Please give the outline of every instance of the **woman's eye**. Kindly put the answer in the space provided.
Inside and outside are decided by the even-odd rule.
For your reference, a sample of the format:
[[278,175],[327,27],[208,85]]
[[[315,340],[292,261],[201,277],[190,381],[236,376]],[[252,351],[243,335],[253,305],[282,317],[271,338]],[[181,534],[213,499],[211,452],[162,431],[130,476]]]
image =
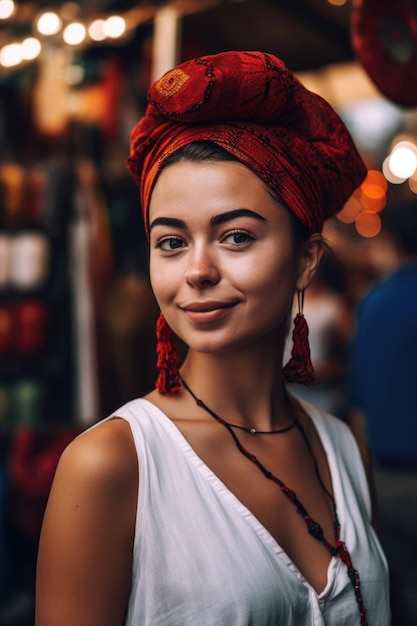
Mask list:
[[223,239],[223,242],[228,243],[235,245],[240,245],[249,243],[255,239],[249,232],[245,231],[233,231],[225,236]]
[[173,251],[179,249],[185,245],[182,239],[175,237],[165,237],[157,242],[156,247],[165,251]]

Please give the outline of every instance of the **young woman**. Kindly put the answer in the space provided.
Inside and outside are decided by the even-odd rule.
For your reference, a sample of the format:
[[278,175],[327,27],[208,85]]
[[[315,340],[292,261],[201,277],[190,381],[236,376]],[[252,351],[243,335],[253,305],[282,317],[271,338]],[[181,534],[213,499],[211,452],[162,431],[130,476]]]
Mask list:
[[[39,550],[36,626],[179,626],[188,625],[221,626],[386,625],[390,624],[386,561],[371,525],[371,501],[364,464],[351,433],[340,420],[290,396],[284,381],[313,382],[302,301],[322,254],[322,221],[339,210],[367,172],[342,121],[325,101],[305,90],[279,59],[267,54],[230,52],[189,61],[169,72],[150,88],[147,113],[134,129],[128,167],[139,184],[146,229],[149,235],[151,282],[162,313],[158,323],[158,365],[160,372],[156,389],[144,398],[134,400],[72,442],[61,457],[47,508]],[[282,370],[282,356],[294,294],[298,296],[300,311],[295,320],[293,358]],[[182,364],[175,347],[176,336],[188,347]]]

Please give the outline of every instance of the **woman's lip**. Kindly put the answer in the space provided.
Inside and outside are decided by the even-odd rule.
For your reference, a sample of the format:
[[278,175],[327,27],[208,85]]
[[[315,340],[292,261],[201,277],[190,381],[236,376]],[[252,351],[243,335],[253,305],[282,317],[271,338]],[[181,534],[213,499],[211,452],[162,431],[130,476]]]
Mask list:
[[181,307],[183,310],[192,321],[200,323],[207,323],[216,321],[227,315],[230,308],[234,306],[235,302],[229,303],[216,303],[196,303]]
[[184,310],[192,312],[209,312],[209,311],[231,307],[236,302],[205,301],[207,302],[198,302],[186,304],[180,307]]

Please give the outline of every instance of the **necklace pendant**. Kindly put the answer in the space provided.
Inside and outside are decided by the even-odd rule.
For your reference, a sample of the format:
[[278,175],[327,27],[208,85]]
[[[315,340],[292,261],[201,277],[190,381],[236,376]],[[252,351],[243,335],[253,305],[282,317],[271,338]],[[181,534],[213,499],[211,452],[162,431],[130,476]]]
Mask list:
[[254,435],[257,432],[255,428],[251,428],[250,431],[250,433]]

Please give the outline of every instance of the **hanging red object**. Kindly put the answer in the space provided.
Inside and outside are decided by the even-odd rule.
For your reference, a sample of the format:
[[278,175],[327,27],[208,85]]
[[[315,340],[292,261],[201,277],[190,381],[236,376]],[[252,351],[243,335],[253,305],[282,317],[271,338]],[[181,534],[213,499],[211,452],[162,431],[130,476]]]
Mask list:
[[417,0],[355,0],[351,20],[351,37],[353,50],[358,60],[381,93],[391,101],[405,107],[417,106]]

